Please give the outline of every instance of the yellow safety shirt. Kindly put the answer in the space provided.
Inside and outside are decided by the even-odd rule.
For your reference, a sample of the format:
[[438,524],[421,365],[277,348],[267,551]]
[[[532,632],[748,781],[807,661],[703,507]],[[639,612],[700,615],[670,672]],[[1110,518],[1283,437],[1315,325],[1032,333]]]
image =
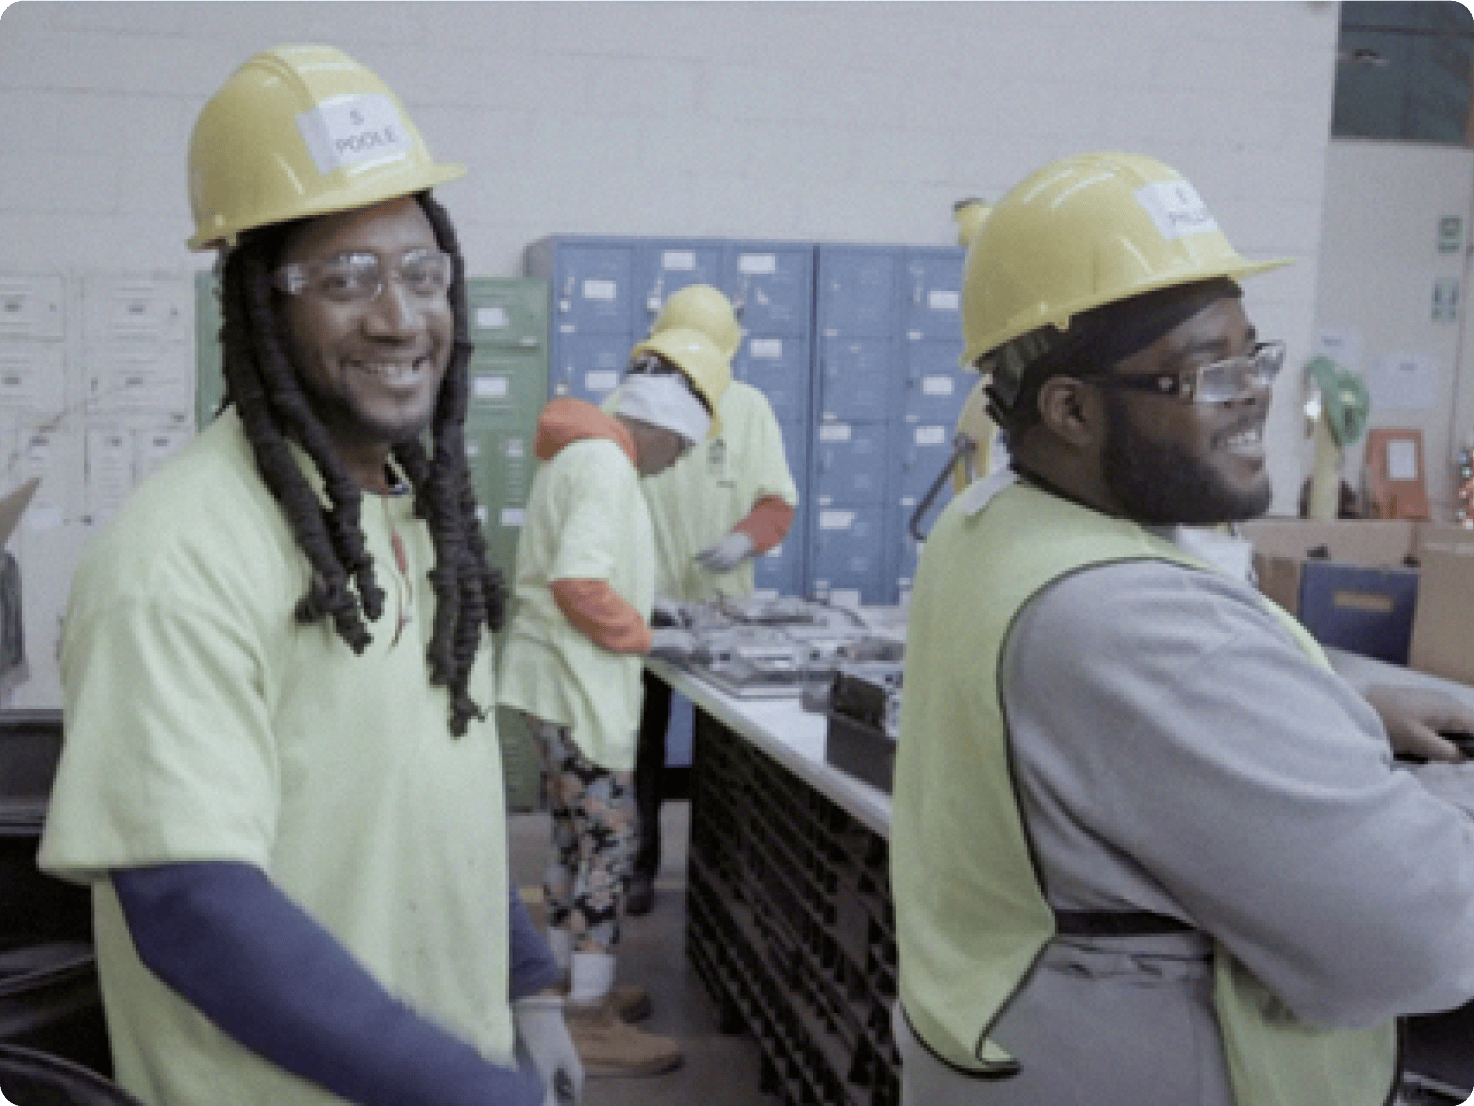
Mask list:
[[791,506],[798,506],[798,491],[786,460],[780,427],[766,398],[752,386],[734,379],[718,404],[722,432],[696,448],[665,472],[640,481],[649,506],[655,541],[657,594],[682,601],[708,601],[720,596],[735,597],[750,595],[754,587],[753,563],[749,560],[728,573],[711,573],[695,561],[696,554],[719,540],[750,513],[755,503],[766,497],[778,497]]
[[[363,496],[362,527],[386,603],[364,655],[355,655],[327,624],[300,625],[293,616],[310,571],[279,506],[263,483],[235,412],[229,409],[171,462],[140,486],[88,551],[76,575],[65,625],[62,661],[66,739],[38,861],[45,871],[92,885],[99,968],[119,1083],[146,1103],[219,1103],[231,1106],[326,1106],[340,1099],[268,1063],[224,1034],[139,962],[107,874],[110,869],[184,861],[237,861],[255,865],[345,947],[388,991],[504,1066],[513,1060],[513,1031],[507,995],[507,866],[501,764],[493,711],[457,739],[449,732],[447,692],[429,684],[426,655],[436,600],[425,576],[435,561],[426,525],[413,517],[413,496]],[[472,674],[470,694],[488,708],[496,695],[490,648],[485,648]],[[390,534],[399,535],[408,569],[397,569]],[[293,452],[316,486],[322,483],[304,453]]]
[[573,740],[586,757],[610,771],[632,771],[642,698],[642,656],[603,649],[571,624],[555,603],[550,584],[559,580],[603,580],[648,623],[654,600],[654,554],[649,514],[634,466],[619,445],[606,438],[587,438],[565,446],[537,469],[518,549],[514,592],[517,605],[503,652],[500,681],[501,702],[542,719],[570,727]]

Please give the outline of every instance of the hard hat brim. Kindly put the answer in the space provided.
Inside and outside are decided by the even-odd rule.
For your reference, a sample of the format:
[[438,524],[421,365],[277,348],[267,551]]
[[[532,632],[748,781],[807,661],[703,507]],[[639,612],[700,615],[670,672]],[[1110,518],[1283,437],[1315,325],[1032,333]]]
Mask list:
[[279,222],[310,218],[363,208],[427,191],[465,175],[466,166],[455,163],[444,163],[417,170],[412,179],[401,182],[401,187],[389,185],[376,194],[348,196],[337,193],[323,195],[319,202],[306,205],[289,220],[274,218],[255,218],[250,215],[200,232],[188,239],[187,246],[192,252],[221,247],[233,248],[240,234]]
[[1005,325],[965,348],[959,363],[961,368],[980,372],[978,362],[1009,341],[1044,326],[1052,326],[1063,332],[1067,332],[1074,317],[1086,311],[1128,298],[1172,287],[1220,277],[1238,281],[1293,264],[1294,258],[1279,258],[1255,262],[1245,261],[1241,263],[1214,267],[1213,271],[1199,270],[1186,277],[1181,274],[1164,274],[1153,280],[1143,281],[1131,289],[1131,297],[1122,297],[1115,292],[1084,298],[1059,306],[1041,304],[1008,320]]

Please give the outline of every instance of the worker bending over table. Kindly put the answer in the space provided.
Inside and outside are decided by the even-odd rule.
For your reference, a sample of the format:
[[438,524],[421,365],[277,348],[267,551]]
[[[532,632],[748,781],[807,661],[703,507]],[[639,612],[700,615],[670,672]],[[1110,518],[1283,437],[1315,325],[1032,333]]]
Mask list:
[[[668,470],[640,481],[650,510],[655,542],[657,596],[683,603],[745,597],[754,591],[753,560],[779,545],[790,529],[798,502],[797,487],[786,460],[781,431],[771,406],[760,390],[734,379],[717,406],[722,429]],[[645,698],[640,721],[635,783],[640,835],[625,912],[640,916],[654,908],[654,880],[661,860],[660,811],[665,795],[666,741],[671,712],[670,685],[647,671],[643,675]],[[712,341],[730,363],[744,335],[728,298],[711,285],[697,284],[673,292],[651,328],[652,337],[677,327],[695,329]]]
[[552,400],[539,418],[534,449],[541,463],[535,475],[517,553],[514,612],[501,662],[500,702],[523,713],[542,758],[552,822],[552,851],[544,881],[549,944],[569,978],[568,1019],[575,1043],[589,1075],[649,1075],[671,1069],[683,1059],[676,1041],[642,1032],[627,1022],[649,1011],[648,994],[614,987],[619,926],[636,834],[632,776],[641,699],[642,659],[654,643],[649,621],[654,599],[654,540],[639,477],[655,475],[717,431],[716,411],[730,380],[727,359],[697,331],[673,328],[637,344],[609,413],[572,397]]

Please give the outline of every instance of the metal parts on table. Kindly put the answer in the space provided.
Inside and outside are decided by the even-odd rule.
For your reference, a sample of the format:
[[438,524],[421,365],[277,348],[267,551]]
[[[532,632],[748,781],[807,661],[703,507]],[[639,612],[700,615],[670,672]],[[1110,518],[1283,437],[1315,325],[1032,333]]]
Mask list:
[[899,661],[904,648],[900,637],[882,627],[872,628],[861,612],[795,598],[761,599],[750,598],[706,604],[662,604],[663,614],[692,633],[695,644],[691,655],[681,661],[684,668],[737,698],[796,698],[809,689],[828,689],[840,664],[855,661]]

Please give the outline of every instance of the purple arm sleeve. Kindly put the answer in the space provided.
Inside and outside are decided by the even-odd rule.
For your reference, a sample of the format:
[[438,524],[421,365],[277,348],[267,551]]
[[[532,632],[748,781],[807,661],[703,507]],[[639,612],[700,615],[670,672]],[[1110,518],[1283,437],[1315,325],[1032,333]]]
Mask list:
[[111,872],[135,946],[144,965],[230,1036],[274,1064],[361,1106],[539,1106],[545,1092],[529,1060],[518,1069],[499,1067],[389,994],[328,932],[282,893],[259,868],[239,862],[190,862]]

